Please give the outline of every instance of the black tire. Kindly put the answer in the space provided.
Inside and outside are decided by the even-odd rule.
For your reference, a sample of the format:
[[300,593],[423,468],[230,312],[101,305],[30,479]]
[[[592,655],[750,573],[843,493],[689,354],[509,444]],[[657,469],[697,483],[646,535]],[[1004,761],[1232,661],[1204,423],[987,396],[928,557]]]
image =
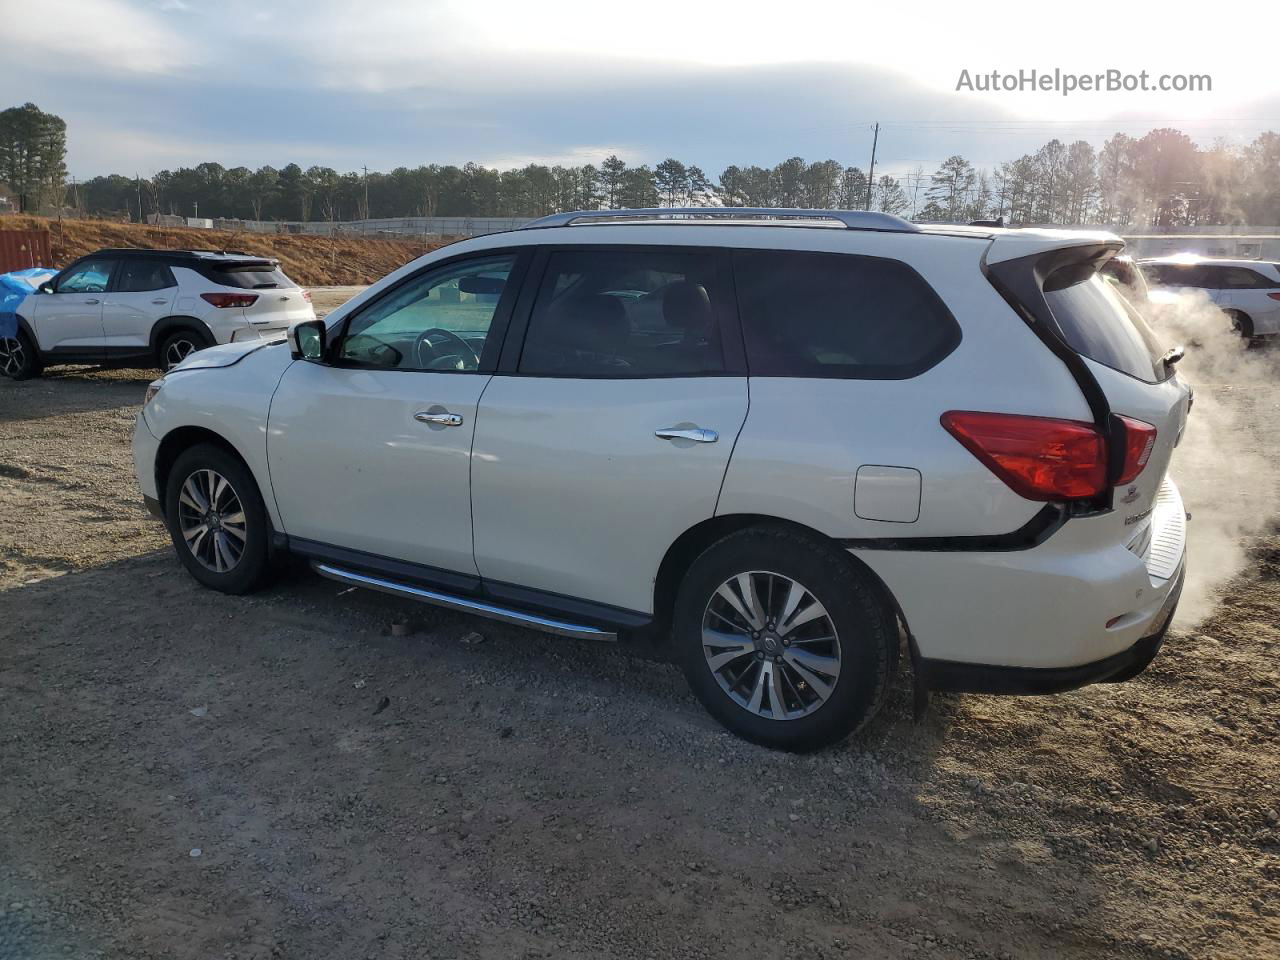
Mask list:
[[[229,594],[249,594],[266,584],[270,571],[269,554],[270,526],[259,489],[249,470],[237,456],[216,445],[202,444],[189,448],[178,456],[169,473],[164,500],[167,525],[178,557],[194,578],[207,587]],[[227,481],[242,510],[237,511],[225,492],[213,502],[214,515],[211,519],[206,511],[204,521],[209,528],[204,537],[194,536],[195,547],[189,546],[183,532],[184,526],[191,527],[200,514],[190,505],[204,499],[206,508],[214,498],[207,496],[210,486],[207,470]],[[242,547],[237,541],[238,535],[231,532],[232,519],[238,512],[243,514]],[[184,486],[190,478],[206,497],[183,498]],[[226,543],[240,549],[238,557],[223,570],[215,569],[228,561],[229,553],[221,549]],[[216,542],[218,532],[224,537],[221,544]]]
[[211,338],[204,332],[194,328],[184,327],[167,334],[160,342],[157,353],[157,364],[162,371],[166,372],[191,353],[201,350],[213,345]]
[[1252,345],[1256,342],[1254,335],[1254,327],[1252,319],[1247,315],[1238,311],[1229,311],[1229,315],[1233,329],[1247,344]]
[[43,366],[36,347],[24,330],[18,328],[15,338],[0,339],[0,375],[13,380],[24,380],[40,376]]
[[[678,591],[673,618],[673,637],[691,689],[710,713],[732,732],[757,744],[794,751],[814,750],[846,738],[873,717],[883,703],[900,658],[896,616],[878,588],[839,547],[781,526],[750,528],[727,536],[706,549],[691,565]],[[721,586],[745,572],[758,592],[791,579],[807,591],[793,617],[808,608],[810,599],[821,603],[838,640],[839,670],[827,696],[820,698],[816,687],[782,679],[783,711],[801,714],[785,719],[761,715],[732,697],[710,665],[703,644],[703,618],[718,624],[723,618],[713,610],[713,598]],[[763,671],[768,658],[763,643],[780,655],[771,670],[783,670],[787,653],[779,646],[806,644],[819,643],[815,640],[784,641],[780,625],[755,639],[741,635],[740,642],[756,644],[756,652],[742,655],[739,682],[754,687],[751,670]],[[786,596],[760,597],[770,616],[781,614]],[[746,686],[738,694],[747,699]],[[786,635],[799,638],[801,630]],[[821,651],[830,655],[831,645]]]

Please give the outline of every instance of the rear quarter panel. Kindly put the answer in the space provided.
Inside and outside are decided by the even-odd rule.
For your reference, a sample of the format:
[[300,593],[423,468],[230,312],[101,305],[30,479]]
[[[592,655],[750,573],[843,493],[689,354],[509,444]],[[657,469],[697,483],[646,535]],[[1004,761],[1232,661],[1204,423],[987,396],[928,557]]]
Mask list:
[[[844,380],[750,377],[750,408],[727,471],[717,514],[747,513],[774,516],[800,523],[836,538],[883,538],[1001,534],[1019,529],[1042,507],[1018,496],[986,469],[941,426],[940,417],[947,410],[977,410],[1091,420],[1090,409],[1070,373],[1002,299],[980,271],[986,240],[947,237],[871,235],[845,238],[837,252],[896,257],[916,269],[946,303],[962,328],[962,340],[954,351],[926,373],[907,380]],[[920,515],[913,523],[860,518],[854,511],[855,474],[861,465],[909,467],[921,473]]]

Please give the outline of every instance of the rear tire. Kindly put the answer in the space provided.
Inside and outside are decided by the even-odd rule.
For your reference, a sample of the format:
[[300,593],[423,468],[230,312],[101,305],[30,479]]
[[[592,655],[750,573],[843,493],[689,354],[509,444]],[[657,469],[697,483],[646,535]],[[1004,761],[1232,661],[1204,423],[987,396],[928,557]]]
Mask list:
[[157,356],[158,367],[166,373],[191,354],[213,345],[209,337],[204,333],[193,328],[181,328],[170,333],[161,341]]
[[677,594],[672,632],[690,687],[708,711],[732,732],[757,744],[794,751],[814,750],[843,739],[867,722],[881,708],[898,662],[899,646],[896,616],[880,591],[843,550],[782,526],[750,528],[725,537],[704,551],[691,565]]
[[24,330],[18,328],[15,338],[0,338],[0,375],[13,380],[24,380],[40,376],[43,366],[36,347]]
[[1253,321],[1248,315],[1234,310],[1229,312],[1232,328],[1250,347],[1256,343]]
[[166,523],[180,560],[195,579],[209,588],[230,594],[247,594],[264,586],[270,573],[269,554],[270,525],[258,486],[244,462],[226,450],[211,444],[197,444],[179,455],[169,473],[165,493]]

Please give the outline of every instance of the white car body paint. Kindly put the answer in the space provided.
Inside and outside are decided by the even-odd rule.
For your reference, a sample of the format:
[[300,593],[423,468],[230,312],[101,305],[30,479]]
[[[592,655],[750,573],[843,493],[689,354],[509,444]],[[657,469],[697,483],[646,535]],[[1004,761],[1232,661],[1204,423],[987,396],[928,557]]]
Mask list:
[[[399,280],[448,257],[530,245],[649,244],[861,253],[900,260],[916,269],[946,303],[964,332],[957,348],[926,373],[903,381],[735,377],[591,381],[499,375],[334,370],[289,359],[287,347],[267,347],[217,368],[200,369],[200,354],[169,378],[138,427],[139,478],[145,494],[155,496],[152,441],[193,425],[216,432],[241,453],[259,482],[276,530],[292,536],[339,539],[335,544],[644,613],[654,611],[654,579],[667,546],[699,520],[743,514],[788,520],[842,542],[886,584],[925,658],[1002,666],[1040,667],[1084,664],[1123,650],[1144,635],[1174,587],[1183,548],[1176,489],[1166,478],[1169,456],[1187,414],[1186,389],[1177,378],[1153,385],[1089,362],[1114,411],[1155,424],[1160,434],[1149,465],[1113,512],[1073,518],[1038,547],[994,551],[883,549],[857,543],[897,538],[995,537],[1019,530],[1044,508],[1012,491],[944,430],[938,418],[948,410],[976,410],[1090,421],[1090,407],[1071,373],[981,275],[982,265],[1113,238],[1061,231],[936,228],[907,234],[803,227],[648,223],[536,229],[477,238],[437,250],[387,276],[325,318],[329,333]],[[920,475],[915,518],[884,520],[855,510],[856,476],[867,465]],[[412,421],[412,411],[438,403],[461,414],[469,426],[433,432]],[[716,443],[659,441],[653,430],[680,425],[715,429]],[[1128,545],[1144,534],[1175,558],[1174,565]],[[462,531],[469,527],[475,542],[468,558]]]

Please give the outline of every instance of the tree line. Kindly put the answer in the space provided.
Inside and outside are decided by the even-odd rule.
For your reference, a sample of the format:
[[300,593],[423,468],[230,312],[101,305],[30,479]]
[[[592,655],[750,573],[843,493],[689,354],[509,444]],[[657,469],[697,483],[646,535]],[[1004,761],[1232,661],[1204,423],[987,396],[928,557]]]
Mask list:
[[1036,151],[989,168],[979,168],[960,155],[951,156],[930,172],[921,167],[899,176],[880,174],[871,182],[860,166],[792,157],[771,167],[729,165],[714,180],[698,166],[670,157],[652,166],[629,164],[616,156],[581,166],[531,164],[506,171],[477,164],[400,167],[388,172],[340,172],[327,166],[227,167],[212,162],[163,171],[147,177],[112,174],[65,184],[65,123],[28,103],[0,113],[0,179],[33,206],[61,206],[93,215],[138,217],[158,213],[233,219],[334,221],[419,216],[462,217],[534,217],[563,210],[671,206],[737,206],[872,209],[924,221],[954,222],[1002,217],[1011,224],[1103,224],[1123,228],[1165,228],[1217,224],[1280,225],[1280,134],[1268,130],[1243,147],[1220,141],[1203,148],[1180,130],[1160,127],[1139,138],[1117,133],[1098,150],[1086,140],[1051,140]]

